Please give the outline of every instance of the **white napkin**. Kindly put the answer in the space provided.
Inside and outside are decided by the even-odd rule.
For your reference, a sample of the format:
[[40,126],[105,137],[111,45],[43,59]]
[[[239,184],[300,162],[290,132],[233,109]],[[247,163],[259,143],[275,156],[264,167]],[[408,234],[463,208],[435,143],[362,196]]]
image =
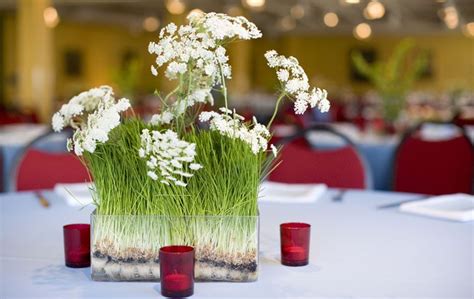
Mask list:
[[79,207],[87,205],[93,203],[92,194],[91,188],[93,187],[93,183],[74,183],[64,184],[60,183],[55,185],[54,192],[58,195],[64,198],[67,204],[71,206]]
[[474,196],[466,194],[458,193],[454,194],[436,196],[423,200],[405,203],[400,206],[400,211],[410,213],[445,219],[457,221],[470,221],[474,220]]
[[259,202],[280,203],[310,203],[315,202],[325,193],[327,189],[327,185],[323,184],[293,184],[279,183],[266,181],[261,184],[260,188],[259,197]]

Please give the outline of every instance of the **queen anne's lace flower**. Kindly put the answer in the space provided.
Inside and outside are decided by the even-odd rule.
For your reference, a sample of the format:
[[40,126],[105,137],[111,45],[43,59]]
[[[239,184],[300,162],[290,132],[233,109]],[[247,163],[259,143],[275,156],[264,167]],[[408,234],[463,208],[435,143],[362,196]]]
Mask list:
[[75,129],[72,140],[68,140],[67,145],[68,150],[75,152],[79,157],[85,151],[92,153],[94,152],[98,143],[104,143],[108,141],[108,136],[109,132],[120,124],[120,112],[127,110],[130,106],[129,100],[124,98],[116,102],[112,90],[109,86],[102,86],[82,93],[72,98],[68,103],[63,105],[59,111],[53,115],[52,124],[54,131],[58,132],[68,125]]
[[209,102],[212,106],[214,102],[210,89],[198,89],[193,92],[182,100],[174,103],[170,108],[165,110],[159,114],[154,114],[150,121],[151,124],[156,125],[170,124],[176,116],[174,115],[179,115],[183,113],[188,107],[192,107],[197,103],[204,103]]
[[327,98],[327,92],[318,88],[314,88],[310,89],[307,76],[297,59],[291,56],[287,58],[287,57],[278,54],[274,49],[270,51],[266,52],[265,57],[270,67],[277,69],[277,75],[278,79],[282,85],[285,92],[295,101],[294,108],[296,114],[302,114],[307,110],[308,106],[312,108],[317,107],[322,112],[327,112],[331,106]]
[[[227,63],[229,59],[224,48],[220,45],[233,39],[253,39],[261,37],[261,33],[255,25],[243,17],[231,17],[224,14],[214,13],[209,13],[205,14],[193,14],[188,17],[189,24],[178,27],[172,23],[161,30],[159,35],[160,39],[159,43],[151,42],[147,50],[152,54],[157,54],[156,65],[161,68],[164,64],[168,64],[165,75],[170,79],[175,79],[178,75],[188,71],[193,73],[195,80],[200,80],[207,79],[212,83],[218,83],[221,79],[219,70],[226,70],[227,76],[225,77],[230,77],[230,67]],[[151,67],[153,75],[157,75],[156,66]]]
[[195,144],[180,140],[176,132],[169,130],[163,132],[155,131],[151,131],[144,129],[141,135],[141,147],[138,153],[141,158],[146,159],[146,164],[148,168],[147,174],[152,180],[157,180],[166,185],[172,184],[184,187],[186,186],[185,179],[194,176],[189,170],[196,171],[203,167],[194,161],[196,155]]
[[[214,103],[210,91],[214,85],[223,85],[223,80],[231,78],[231,68],[228,63],[229,58],[223,45],[236,39],[253,39],[261,37],[261,33],[255,25],[242,17],[231,17],[224,14],[210,13],[206,14],[191,14],[188,18],[188,24],[178,27],[172,23],[168,25],[160,31],[158,43],[151,42],[148,47],[149,52],[156,55],[156,65],[151,66],[152,75],[158,76],[158,68],[165,67],[165,76],[170,79],[176,79],[185,76],[189,79],[185,82],[190,86],[188,94],[180,97],[176,103],[169,108],[168,112],[176,116],[182,114],[186,108],[190,107],[197,103]],[[164,116],[154,118],[155,123],[165,123],[169,118]]]
[[243,122],[244,118],[233,111],[223,107],[219,109],[222,113],[211,111],[205,111],[200,114],[199,119],[202,122],[209,122],[211,131],[212,130],[218,131],[221,135],[234,139],[238,139],[248,144],[254,154],[266,151],[268,146],[268,139],[270,138],[270,134],[267,128],[263,125],[257,122],[256,118],[253,118],[253,122],[251,126],[248,126]]
[[160,114],[157,114],[153,115],[150,121],[151,124],[156,125],[169,124],[174,119],[174,115],[170,112],[168,111],[164,111]]

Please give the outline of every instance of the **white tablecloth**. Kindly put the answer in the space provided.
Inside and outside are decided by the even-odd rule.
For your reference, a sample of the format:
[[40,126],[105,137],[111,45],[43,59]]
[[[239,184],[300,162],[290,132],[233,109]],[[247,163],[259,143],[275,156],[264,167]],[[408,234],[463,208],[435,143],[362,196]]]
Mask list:
[[[332,202],[330,191],[325,198],[310,204],[261,204],[260,265],[259,281],[252,283],[196,283],[194,298],[326,298],[330,297],[373,298],[473,298],[473,253],[474,227],[472,223],[458,223],[415,216],[401,213],[394,209],[376,210],[378,205],[409,199],[415,195],[354,191],[346,193],[342,202]],[[62,232],[62,225],[75,222],[88,222],[91,206],[81,210],[67,206],[54,193],[44,193],[51,202],[51,208],[43,208],[31,193],[0,194],[1,222],[0,298],[160,298],[160,283],[115,283],[90,281],[90,269],[72,269],[64,267]],[[286,267],[279,264],[279,224],[285,221],[304,221],[312,224],[312,236],[310,265],[303,267]]]

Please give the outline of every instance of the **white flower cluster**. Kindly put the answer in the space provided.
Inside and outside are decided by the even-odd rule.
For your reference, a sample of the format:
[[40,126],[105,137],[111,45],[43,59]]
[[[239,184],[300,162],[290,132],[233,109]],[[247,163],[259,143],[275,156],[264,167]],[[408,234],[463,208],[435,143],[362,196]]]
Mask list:
[[226,53],[226,49],[222,45],[234,39],[252,39],[261,37],[261,33],[255,25],[243,17],[231,17],[224,14],[210,13],[201,15],[193,14],[188,18],[189,24],[178,27],[172,22],[160,31],[158,43],[152,42],[149,43],[148,52],[157,56],[156,61],[156,67],[152,64],[151,69],[152,74],[156,76],[158,73],[157,68],[161,67],[167,64],[165,75],[170,79],[175,79],[182,74],[189,73],[194,82],[187,82],[192,85],[209,90],[213,85],[221,83],[222,77],[231,78],[231,68],[228,62],[229,59]]
[[153,115],[150,121],[151,124],[155,125],[170,124],[173,119],[174,119],[174,114],[169,111],[163,111],[162,113]]
[[195,144],[180,140],[176,132],[169,130],[163,132],[155,131],[151,131],[144,129],[141,135],[141,147],[139,150],[139,157],[147,160],[146,164],[148,168],[147,175],[154,180],[160,180],[161,183],[168,185],[172,183],[177,186],[186,187],[185,178],[193,177],[193,173],[190,173],[189,170],[195,171],[201,169],[202,165],[193,162],[196,155]]
[[83,114],[84,113],[91,112],[95,110],[101,101],[106,102],[113,101],[113,92],[111,87],[107,86],[102,86],[100,87],[91,89],[73,97],[68,103],[63,105],[58,112],[53,115],[52,124],[54,131],[58,132],[62,130],[65,126],[69,125],[76,129],[76,125],[74,122],[74,118]]
[[158,114],[153,115],[150,121],[151,124],[155,125],[170,124],[175,117],[175,115],[179,115],[185,112],[186,109],[193,106],[197,103],[210,103],[212,106],[214,102],[210,89],[199,89],[194,91],[188,96],[182,100],[174,103],[169,110],[167,109]]
[[[254,154],[258,154],[260,152],[266,151],[268,146],[268,139],[270,138],[270,134],[267,128],[263,125],[257,122],[255,116],[253,119],[253,123],[251,127],[246,126],[243,122],[244,118],[229,109],[223,107],[219,110],[223,113],[219,113],[214,111],[205,111],[200,114],[199,119],[202,122],[209,122],[211,131],[212,130],[218,131],[221,135],[234,139],[238,139],[248,144]],[[276,149],[271,148],[275,155]]]
[[287,57],[278,54],[275,50],[265,52],[265,54],[269,67],[276,69],[278,79],[284,87],[284,91],[295,99],[294,109],[296,114],[302,114],[307,110],[308,106],[312,108],[317,107],[322,112],[327,112],[330,107],[330,103],[327,98],[327,91],[323,89],[317,88],[310,89],[308,81],[308,77],[296,58],[291,56],[287,58]]
[[120,113],[130,108],[130,103],[128,99],[122,98],[117,103],[114,97],[112,88],[108,86],[101,86],[82,93],[74,97],[66,104],[62,105],[61,109],[53,115],[52,124],[54,131],[58,132],[68,125],[75,129],[72,140],[68,140],[68,150],[74,150],[75,154],[79,156],[85,151],[92,153],[94,152],[98,143],[105,143],[108,139],[109,132],[120,124]]
[[225,14],[212,12],[202,15],[190,15],[189,22],[195,26],[201,26],[206,31],[217,41],[236,38],[246,40],[260,38],[262,35],[260,31],[255,24],[249,21],[244,17],[240,16],[236,17],[232,17]]

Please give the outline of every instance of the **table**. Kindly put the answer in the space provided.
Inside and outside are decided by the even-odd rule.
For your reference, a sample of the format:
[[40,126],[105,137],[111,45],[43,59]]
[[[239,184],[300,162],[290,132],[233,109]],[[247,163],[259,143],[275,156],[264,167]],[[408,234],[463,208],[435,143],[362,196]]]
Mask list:
[[[260,204],[261,220],[259,281],[252,283],[196,283],[194,298],[325,298],[329,297],[374,298],[474,298],[473,274],[474,264],[473,255],[474,223],[459,223],[427,218],[401,213],[394,209],[376,210],[380,205],[413,198],[417,195],[384,192],[348,191],[341,202],[331,200],[336,193],[331,189],[323,198],[312,204],[282,204],[270,203]],[[90,281],[90,269],[69,269],[64,266],[62,239],[62,224],[87,221],[93,208],[89,206],[81,210],[66,205],[62,199],[50,192],[43,193],[51,202],[50,208],[43,208],[32,193],[11,193],[0,195],[1,251],[0,298],[158,298],[160,291],[160,283],[119,283]],[[312,238],[310,264],[305,267],[286,267],[279,264],[279,223],[294,220],[312,223]]]
[[[0,126],[0,154],[3,161],[0,178],[3,178],[3,191],[0,187],[0,192],[5,191],[9,191],[8,180],[10,173],[12,167],[18,154],[22,152],[28,144],[36,138],[48,132],[50,126],[39,124],[17,124],[11,125]],[[47,151],[66,151],[66,138],[64,134],[57,134],[50,137],[46,140],[42,141],[35,145],[36,148]]]

